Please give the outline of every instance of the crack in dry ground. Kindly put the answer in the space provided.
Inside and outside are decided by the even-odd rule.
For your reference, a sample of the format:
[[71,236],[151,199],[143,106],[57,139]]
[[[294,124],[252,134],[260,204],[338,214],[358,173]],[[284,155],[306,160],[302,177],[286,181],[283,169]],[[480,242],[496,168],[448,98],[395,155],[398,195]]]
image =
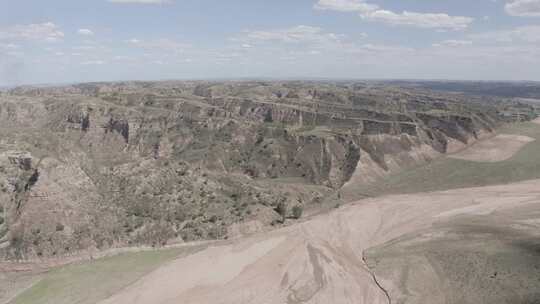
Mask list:
[[388,302],[388,304],[392,304],[392,301],[388,291],[386,290],[378,280],[375,274],[370,268],[368,265],[367,260],[365,256],[365,252],[366,251],[362,252],[362,260],[366,268],[366,269],[371,276],[373,280],[376,285],[384,294]]

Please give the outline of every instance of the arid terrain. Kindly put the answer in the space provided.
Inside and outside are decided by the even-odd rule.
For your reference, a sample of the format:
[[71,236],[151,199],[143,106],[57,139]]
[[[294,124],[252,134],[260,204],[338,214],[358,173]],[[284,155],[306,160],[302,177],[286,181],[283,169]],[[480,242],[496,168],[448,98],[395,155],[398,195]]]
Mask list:
[[461,152],[451,155],[452,158],[481,162],[498,162],[506,160],[510,158],[524,146],[529,143],[535,141],[535,139],[527,136],[500,134],[488,139],[477,143]]
[[392,303],[535,303],[540,300],[540,180],[507,185],[412,195],[386,197],[361,201],[326,215],[315,217],[306,222],[266,234],[219,246],[213,246],[203,251],[168,263],[100,304],[124,303],[390,303],[388,296],[396,300]]
[[494,303],[540,303],[540,125],[533,97],[508,94],[479,95],[466,84],[462,92],[433,90],[433,83],[329,82],[283,82],[263,81],[227,82],[145,82],[97,83],[52,87],[18,87],[0,93],[0,303],[134,303]]

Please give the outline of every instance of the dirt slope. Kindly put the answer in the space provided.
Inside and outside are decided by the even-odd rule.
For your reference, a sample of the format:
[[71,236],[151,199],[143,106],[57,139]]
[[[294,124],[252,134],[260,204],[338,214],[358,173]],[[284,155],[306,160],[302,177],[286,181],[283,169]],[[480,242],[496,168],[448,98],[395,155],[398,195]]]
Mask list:
[[535,141],[535,139],[527,136],[504,134],[500,134],[493,137],[476,143],[470,147],[458,153],[449,156],[449,157],[458,159],[482,162],[500,162],[509,159],[529,143]]
[[[389,297],[395,297],[401,294],[400,282],[391,281],[391,276],[376,277],[366,265],[366,249],[382,246],[407,235],[429,231],[438,225],[447,224],[472,216],[489,216],[502,213],[507,214],[519,213],[515,220],[529,225],[525,233],[530,233],[533,240],[537,240],[540,222],[540,179],[509,185],[455,190],[441,192],[394,196],[365,200],[299,224],[266,234],[246,239],[241,239],[207,249],[187,257],[180,258],[158,269],[100,304],[141,303],[163,304],[176,303],[190,304],[249,303],[335,303],[390,303]],[[436,302],[445,303],[445,299],[460,291],[451,289],[452,285],[432,286],[431,282],[471,279],[477,271],[470,267],[470,272],[460,273],[461,277],[453,277],[442,271],[410,278],[432,288],[439,287]],[[512,290],[533,297],[540,292],[540,282],[533,281]],[[535,277],[534,267],[540,267],[540,250],[527,251],[529,261],[539,265],[530,265],[529,276]],[[434,289],[418,288],[416,292],[420,298],[430,300]],[[437,234],[424,233],[424,240],[437,239]],[[483,259],[482,253],[476,252],[477,261]],[[367,257],[368,263],[372,266],[376,264]],[[518,279],[524,274],[516,273]],[[508,276],[507,281],[516,279]],[[498,238],[496,232],[491,238]],[[426,266],[417,262],[418,267]],[[532,248],[536,245],[524,244]],[[515,256],[516,261],[523,257]],[[390,268],[398,268],[399,264]]]

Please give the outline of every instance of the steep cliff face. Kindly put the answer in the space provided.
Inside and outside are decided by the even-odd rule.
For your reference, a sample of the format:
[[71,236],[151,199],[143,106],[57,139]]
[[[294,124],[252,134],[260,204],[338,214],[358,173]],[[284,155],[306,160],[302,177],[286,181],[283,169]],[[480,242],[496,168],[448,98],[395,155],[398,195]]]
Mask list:
[[369,182],[404,167],[427,161],[440,154],[464,146],[493,131],[499,123],[497,104],[486,105],[479,100],[460,100],[453,96],[379,88],[368,89],[360,84],[339,85],[324,83],[217,83],[164,82],[160,83],[104,83],[55,88],[19,88],[0,96],[0,252],[6,258],[27,258],[70,254],[82,250],[141,244],[162,245],[172,241],[224,238],[232,225],[243,221],[258,221],[265,225],[279,222],[283,215],[289,216],[291,207],[314,205],[344,185]]

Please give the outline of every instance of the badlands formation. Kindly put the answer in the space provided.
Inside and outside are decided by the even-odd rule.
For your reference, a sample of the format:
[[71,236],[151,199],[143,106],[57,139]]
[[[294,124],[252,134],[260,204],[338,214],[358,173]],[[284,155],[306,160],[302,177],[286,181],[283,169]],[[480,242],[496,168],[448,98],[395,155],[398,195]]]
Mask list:
[[164,82],[160,83],[97,83],[54,88],[15,88],[0,95],[0,187],[0,303],[91,304],[241,304],[450,303],[540,303],[540,125],[534,105],[506,98],[431,91],[423,87],[372,82],[323,83],[309,82]]

